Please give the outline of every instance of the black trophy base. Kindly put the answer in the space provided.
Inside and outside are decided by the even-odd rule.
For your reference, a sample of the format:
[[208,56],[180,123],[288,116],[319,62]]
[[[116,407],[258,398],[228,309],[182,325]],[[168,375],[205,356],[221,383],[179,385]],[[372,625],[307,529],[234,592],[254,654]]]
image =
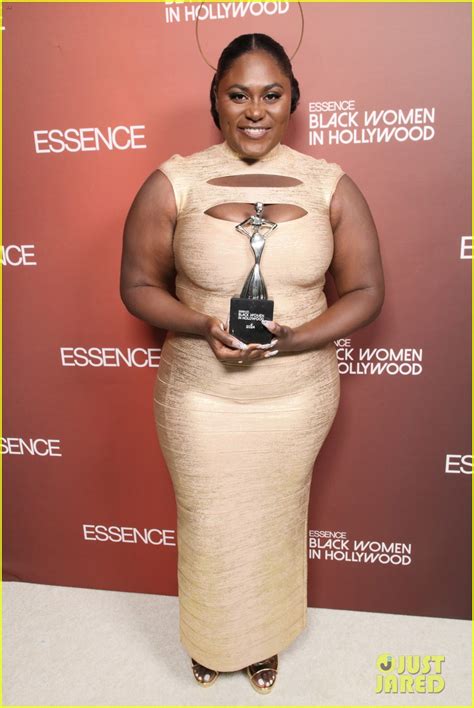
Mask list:
[[272,340],[273,335],[261,322],[262,319],[269,320],[273,320],[274,301],[266,299],[251,299],[247,298],[233,297],[230,302],[229,331],[231,334],[247,344],[254,343],[266,344]]

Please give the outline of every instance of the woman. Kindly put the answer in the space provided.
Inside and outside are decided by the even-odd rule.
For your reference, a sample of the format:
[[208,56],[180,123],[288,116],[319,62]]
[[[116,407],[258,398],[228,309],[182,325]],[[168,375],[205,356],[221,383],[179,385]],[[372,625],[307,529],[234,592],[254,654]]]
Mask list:
[[[129,312],[154,326],[167,330],[154,392],[155,417],[158,437],[174,486],[178,518],[178,573],[181,641],[191,657],[194,676],[203,687],[213,684],[220,672],[246,669],[253,687],[264,694],[273,688],[278,669],[278,653],[291,643],[306,625],[307,595],[307,523],[309,492],[314,462],[335,418],[339,400],[339,374],[334,341],[373,321],[382,310],[384,281],[376,229],[364,196],[339,165],[305,155],[281,143],[300,94],[285,49],[266,34],[240,35],[223,51],[211,87],[211,113],[225,141],[189,156],[173,155],[148,177],[134,200],[125,224],[120,294]],[[270,344],[244,343],[228,332],[229,299],[239,292],[255,261],[248,238],[235,228],[255,213],[256,202],[264,203],[264,217],[278,225],[267,238],[261,264],[269,298],[274,299],[274,320],[263,322],[273,336]],[[328,309],[323,291],[327,270],[334,279],[340,299]]]

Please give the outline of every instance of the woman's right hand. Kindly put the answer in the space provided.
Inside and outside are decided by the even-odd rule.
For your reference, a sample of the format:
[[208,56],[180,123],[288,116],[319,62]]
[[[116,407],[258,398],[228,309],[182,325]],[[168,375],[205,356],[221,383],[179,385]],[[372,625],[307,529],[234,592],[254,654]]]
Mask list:
[[217,359],[223,362],[247,363],[265,358],[266,353],[273,355],[276,351],[270,351],[276,342],[276,339],[269,344],[264,345],[257,343],[245,344],[228,332],[228,323],[223,323],[219,318],[211,316],[207,318],[204,328],[204,335]]

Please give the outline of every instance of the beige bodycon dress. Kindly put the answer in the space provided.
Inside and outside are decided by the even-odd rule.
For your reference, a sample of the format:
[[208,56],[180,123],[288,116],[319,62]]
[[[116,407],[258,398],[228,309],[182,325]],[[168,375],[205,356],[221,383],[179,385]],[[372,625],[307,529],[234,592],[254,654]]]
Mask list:
[[[278,653],[290,644],[307,625],[307,527],[309,492],[315,460],[333,422],[339,404],[340,382],[335,343],[310,351],[283,353],[248,364],[220,363],[203,336],[168,331],[163,347],[154,390],[154,406],[157,434],[176,495],[180,640],[190,656],[205,666],[220,671],[234,671]],[[279,143],[263,158],[248,166],[225,141],[188,156],[174,155],[159,166],[173,186],[178,216],[173,238],[177,299],[195,310],[227,321],[230,298],[239,293],[255,261],[247,236],[235,230],[235,223],[203,213],[212,206],[233,202],[297,205],[307,212],[303,217],[281,223],[267,238],[260,265],[270,298],[274,300],[274,321],[294,327],[313,319],[328,308],[323,288],[335,245],[329,217],[330,200],[340,177],[344,174],[339,165],[311,157]],[[217,186],[208,180],[234,175],[276,175],[295,178],[293,186]]]

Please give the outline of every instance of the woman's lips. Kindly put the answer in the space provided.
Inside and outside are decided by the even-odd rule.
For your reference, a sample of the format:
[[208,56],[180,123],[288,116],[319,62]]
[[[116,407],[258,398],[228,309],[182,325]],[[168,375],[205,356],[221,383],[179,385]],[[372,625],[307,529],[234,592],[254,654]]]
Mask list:
[[266,135],[270,128],[253,128],[247,127],[249,128],[239,128],[239,130],[252,139],[259,139]]

